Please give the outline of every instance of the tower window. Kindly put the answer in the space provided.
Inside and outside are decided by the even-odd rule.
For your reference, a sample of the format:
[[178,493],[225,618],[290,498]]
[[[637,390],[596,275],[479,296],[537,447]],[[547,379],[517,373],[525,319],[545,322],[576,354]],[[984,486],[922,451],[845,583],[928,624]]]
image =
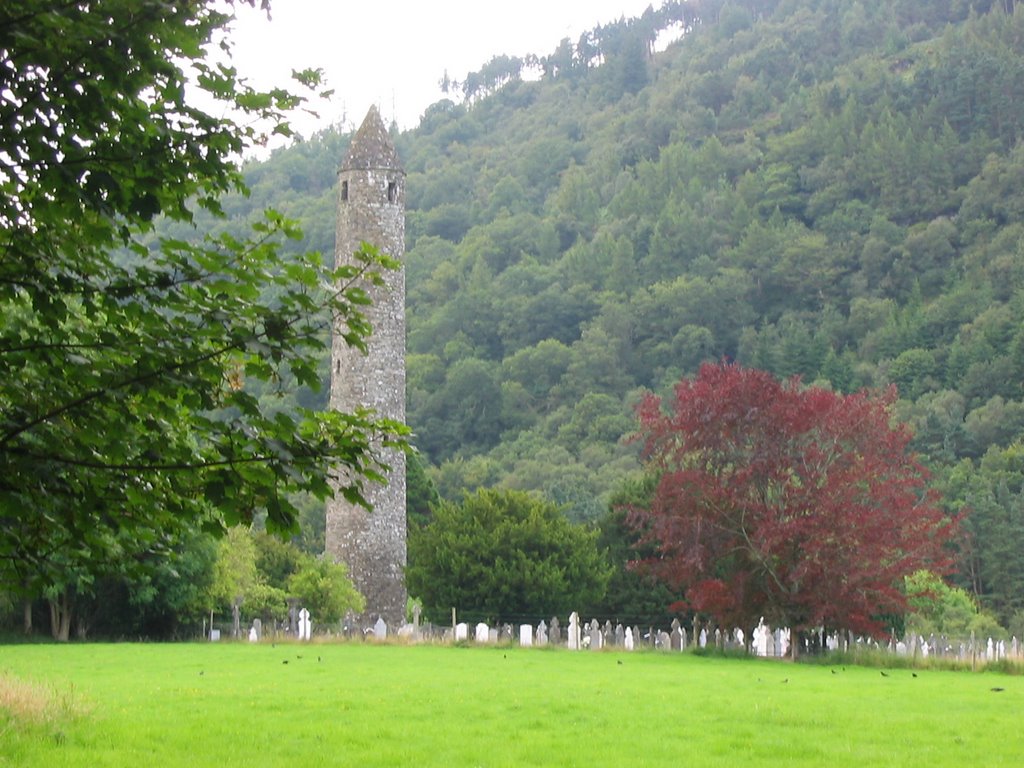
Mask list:
[[397,202],[398,190],[396,182],[392,181],[388,183],[387,192],[388,203],[393,203]]
[[348,181],[342,181],[341,186],[340,197],[342,202],[348,202]]

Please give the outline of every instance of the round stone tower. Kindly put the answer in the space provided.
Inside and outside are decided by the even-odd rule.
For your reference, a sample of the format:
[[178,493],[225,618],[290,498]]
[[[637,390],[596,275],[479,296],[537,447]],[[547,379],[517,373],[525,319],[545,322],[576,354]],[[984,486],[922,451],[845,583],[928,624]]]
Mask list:
[[[406,491],[405,454],[391,449],[382,452],[384,462],[391,467],[386,485],[367,484],[364,492],[374,511],[369,512],[338,497],[327,503],[325,541],[327,555],[347,564],[352,581],[366,599],[366,612],[357,619],[362,626],[371,626],[381,616],[393,633],[404,622],[406,603],[404,568],[406,561]],[[368,242],[399,261],[404,260],[404,175],[396,151],[376,107],[372,107],[354,137],[339,172],[335,263],[349,263],[361,242]],[[372,408],[378,415],[405,422],[405,276],[403,268],[383,272],[384,286],[366,286],[373,303],[364,310],[372,326],[367,355],[347,345],[336,331],[332,343],[331,408],[350,411],[359,406]]]

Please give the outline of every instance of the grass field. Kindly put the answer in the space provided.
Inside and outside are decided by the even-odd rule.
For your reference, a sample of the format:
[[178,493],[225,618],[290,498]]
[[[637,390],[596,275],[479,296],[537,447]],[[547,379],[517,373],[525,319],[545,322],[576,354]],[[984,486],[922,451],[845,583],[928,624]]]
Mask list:
[[987,673],[906,670],[793,664],[779,661],[698,657],[688,654],[545,651],[515,648],[366,645],[251,645],[229,643],[164,645],[129,644],[0,646],[0,766],[334,766],[418,765],[473,766],[537,765],[866,766],[1024,766],[1024,677]]

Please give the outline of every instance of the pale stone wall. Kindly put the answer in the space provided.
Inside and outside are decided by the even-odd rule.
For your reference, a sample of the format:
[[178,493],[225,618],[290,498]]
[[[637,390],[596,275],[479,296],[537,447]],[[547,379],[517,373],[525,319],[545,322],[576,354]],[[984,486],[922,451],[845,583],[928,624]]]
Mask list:
[[[403,571],[406,561],[406,486],[404,453],[389,449],[383,456],[392,469],[386,486],[367,485],[367,498],[373,506],[372,514],[339,498],[327,502],[326,553],[347,565],[355,585],[366,598],[366,612],[359,619],[361,626],[371,626],[379,616],[393,629],[404,623],[406,600]],[[348,261],[364,240],[400,261],[404,261],[405,177],[393,145],[376,109],[372,108],[354,138],[339,173],[336,248],[337,264]],[[374,303],[366,312],[373,329],[366,355],[348,346],[336,332],[332,344],[331,408],[350,411],[361,404],[397,421],[405,422],[405,267],[384,273],[385,286],[368,288]]]

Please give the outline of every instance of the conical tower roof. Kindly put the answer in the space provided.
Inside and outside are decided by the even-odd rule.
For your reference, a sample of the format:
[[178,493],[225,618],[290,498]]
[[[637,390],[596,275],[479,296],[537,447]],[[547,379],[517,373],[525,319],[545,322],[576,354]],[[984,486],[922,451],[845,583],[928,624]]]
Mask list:
[[400,171],[401,165],[396,151],[376,106],[371,106],[363,122],[351,141],[349,150],[341,166],[341,170],[396,169]]

